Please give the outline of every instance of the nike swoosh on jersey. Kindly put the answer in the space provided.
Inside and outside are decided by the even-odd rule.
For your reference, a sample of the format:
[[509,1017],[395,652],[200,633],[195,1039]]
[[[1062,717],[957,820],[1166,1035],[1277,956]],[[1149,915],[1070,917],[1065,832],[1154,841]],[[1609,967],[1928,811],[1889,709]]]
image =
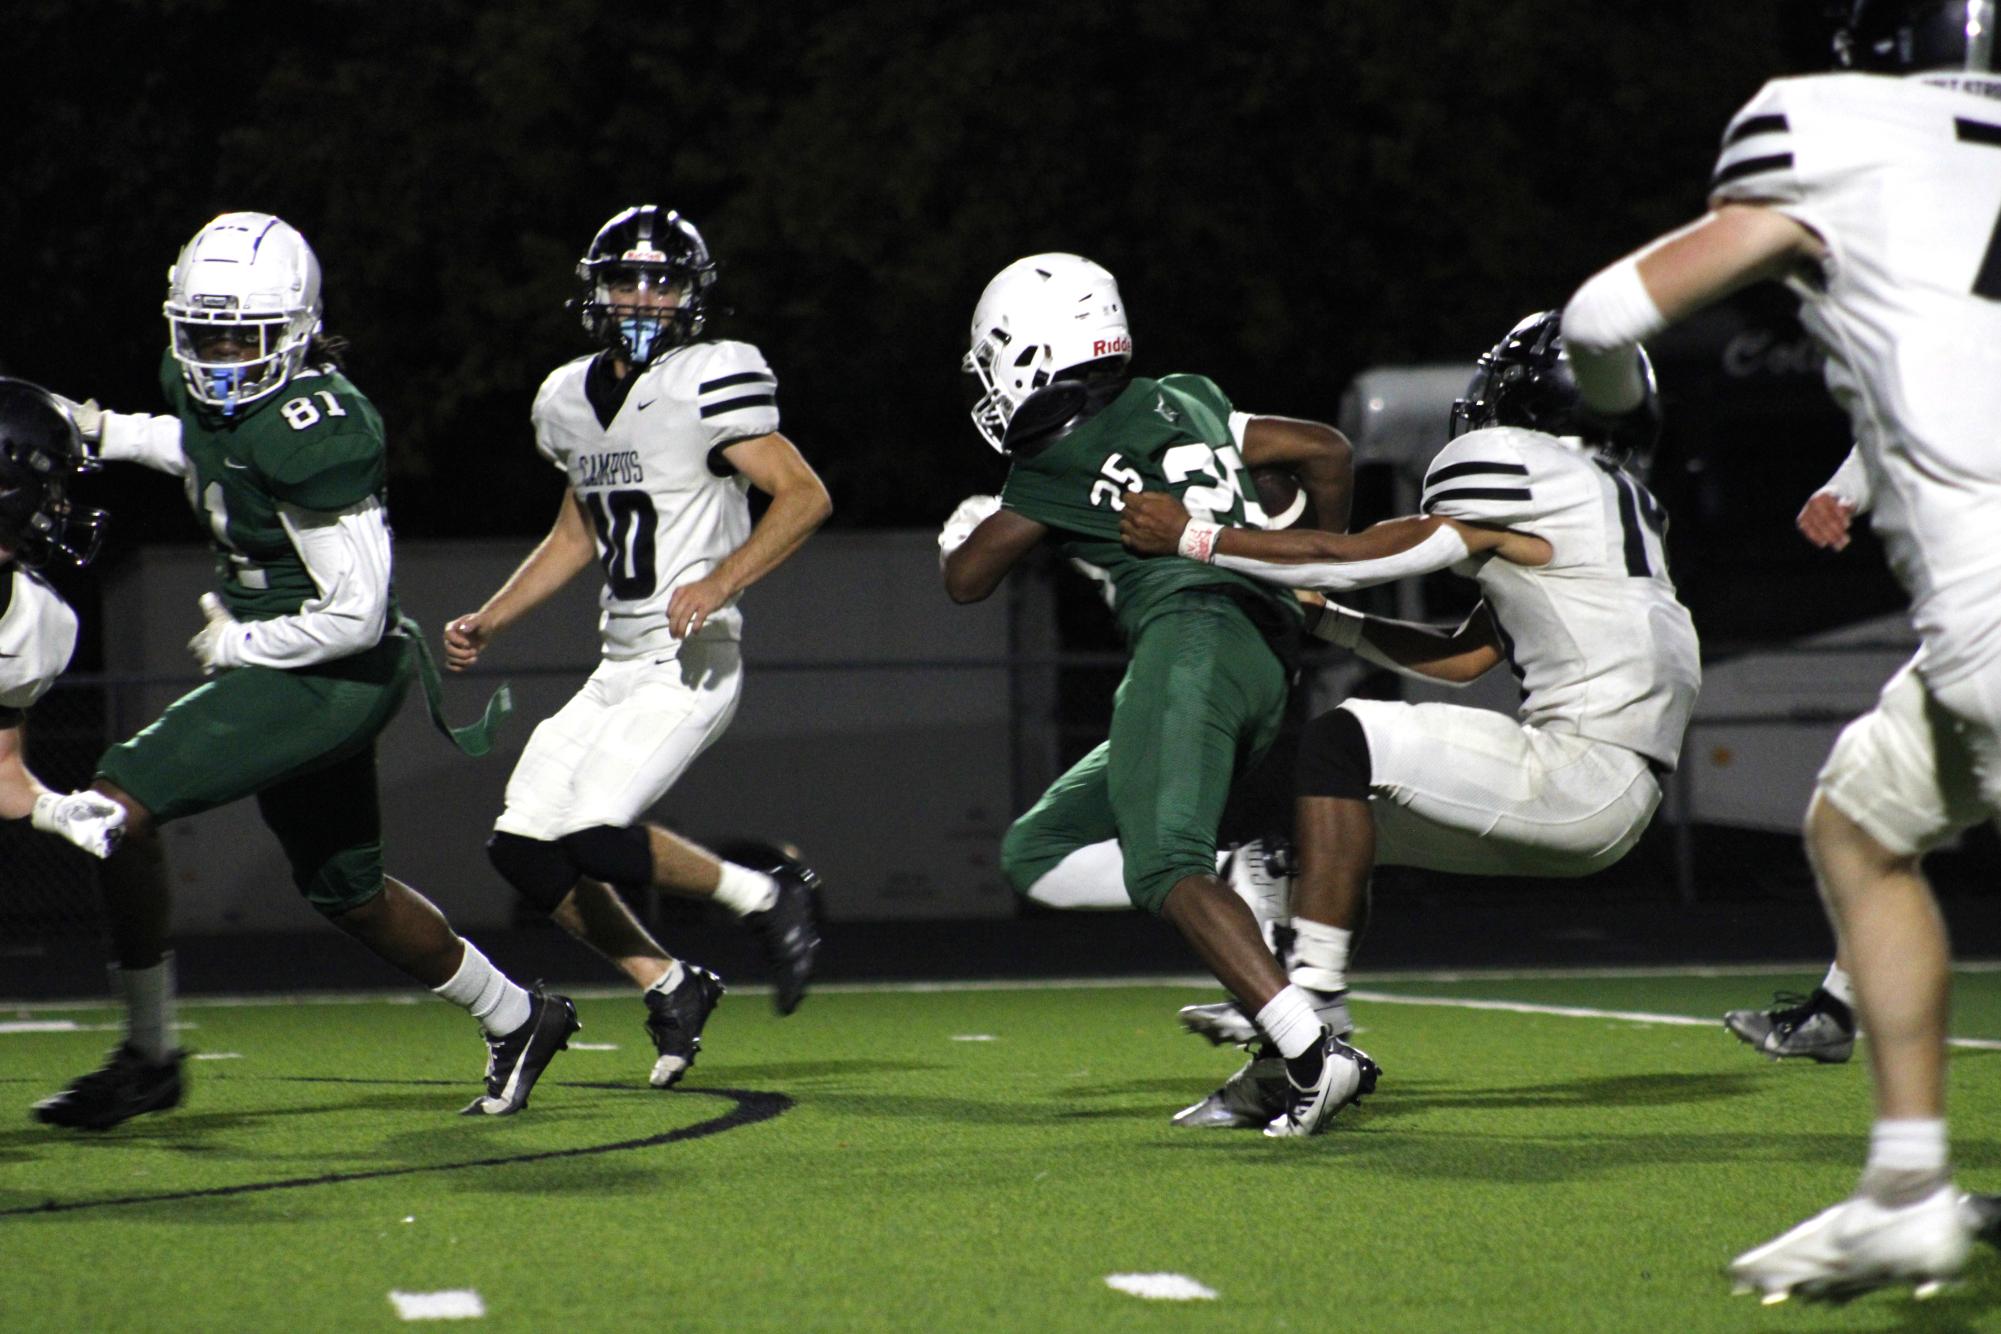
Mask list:
[[636,411],[644,411],[654,403],[657,400],[649,400],[635,404]]

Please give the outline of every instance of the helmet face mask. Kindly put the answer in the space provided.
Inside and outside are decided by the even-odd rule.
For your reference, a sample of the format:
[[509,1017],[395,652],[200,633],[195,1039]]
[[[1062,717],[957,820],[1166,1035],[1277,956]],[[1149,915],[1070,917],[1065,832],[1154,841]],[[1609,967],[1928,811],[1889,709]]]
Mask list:
[[675,212],[649,203],[624,210],[601,226],[576,269],[586,289],[576,305],[591,336],[635,368],[644,368],[670,349],[696,340],[705,324],[717,267],[697,228]]
[[1995,39],[1997,0],[1852,0],[1845,19],[1834,35],[1835,62],[1843,68],[1892,74],[1942,70],[1984,73],[1996,71],[1996,56],[2001,53]]
[[184,248],[169,274],[169,294],[163,310],[170,326],[171,348],[192,398],[227,415],[278,391],[303,365],[313,338],[321,330],[320,267],[310,247],[294,228],[267,213],[224,213],[203,227]]
[[88,457],[69,413],[51,394],[27,382],[0,377],[0,553],[0,564],[9,561],[37,569],[58,555],[79,567],[88,564],[100,547],[106,516],[102,510],[73,505],[66,492],[70,477],[97,467]]
[[962,369],[978,387],[970,414],[978,432],[997,451],[1006,452],[1004,442],[1013,413],[1027,397],[1056,379],[1123,375],[1131,354],[1131,336],[1115,278],[1101,266],[1074,254],[1050,253],[1026,257],[1006,267],[990,282],[977,303]]

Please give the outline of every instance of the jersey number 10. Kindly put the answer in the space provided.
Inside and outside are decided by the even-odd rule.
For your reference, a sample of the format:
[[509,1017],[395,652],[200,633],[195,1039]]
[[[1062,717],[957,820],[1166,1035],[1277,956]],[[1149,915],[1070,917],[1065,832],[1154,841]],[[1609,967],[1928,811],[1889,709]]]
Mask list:
[[640,601],[652,595],[656,587],[655,552],[656,512],[649,495],[637,489],[586,493],[583,498],[596,531],[600,559],[612,597],[621,601]]

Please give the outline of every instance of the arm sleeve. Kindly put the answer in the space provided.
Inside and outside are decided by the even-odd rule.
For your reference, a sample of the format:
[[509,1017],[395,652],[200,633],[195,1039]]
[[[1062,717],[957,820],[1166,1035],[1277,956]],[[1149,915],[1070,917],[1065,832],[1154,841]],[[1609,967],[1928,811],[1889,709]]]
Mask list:
[[341,512],[308,511],[289,505],[280,506],[280,520],[320,593],[293,615],[242,624],[224,658],[225,665],[258,665],[288,670],[348,656],[376,645],[385,629],[390,590],[391,546],[385,509],[372,497]]
[[190,466],[181,445],[181,423],[177,417],[105,412],[102,416],[99,457],[103,459],[134,462],[176,476],[185,476]]
[[1471,554],[1461,533],[1448,526],[1440,526],[1414,546],[1390,555],[1366,560],[1301,563],[1275,563],[1217,552],[1212,561],[1216,566],[1276,584],[1333,593],[1343,593],[1405,578],[1444,570]]
[[1863,461],[1860,446],[1855,446],[1849,453],[1828,481],[1819,489],[1819,493],[1825,493],[1848,505],[1856,514],[1865,513],[1871,508],[1873,497],[1872,487]]
[[700,371],[696,392],[697,416],[709,449],[777,432],[781,421],[776,401],[776,377],[756,347],[740,342],[716,343]]

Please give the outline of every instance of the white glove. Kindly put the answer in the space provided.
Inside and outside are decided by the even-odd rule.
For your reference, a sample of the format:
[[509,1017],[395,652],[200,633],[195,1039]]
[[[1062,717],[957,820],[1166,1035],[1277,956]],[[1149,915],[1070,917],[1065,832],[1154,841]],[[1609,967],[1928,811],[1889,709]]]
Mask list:
[[947,519],[938,536],[939,557],[941,568],[952,553],[968,539],[975,528],[1002,507],[1000,497],[996,495],[973,495],[962,501]]
[[126,812],[119,804],[97,793],[86,790],[67,793],[45,793],[36,799],[30,819],[36,829],[56,834],[99,859],[107,858],[119,845],[124,831]]
[[70,413],[85,444],[92,447],[92,453],[101,442],[104,412],[94,398],[79,403],[60,395],[54,395]]
[[200,596],[200,606],[207,620],[206,626],[189,641],[189,650],[201,664],[205,675],[213,675],[220,671],[241,665],[239,651],[242,637],[238,632],[242,627],[233,617],[219,596],[211,591]]

